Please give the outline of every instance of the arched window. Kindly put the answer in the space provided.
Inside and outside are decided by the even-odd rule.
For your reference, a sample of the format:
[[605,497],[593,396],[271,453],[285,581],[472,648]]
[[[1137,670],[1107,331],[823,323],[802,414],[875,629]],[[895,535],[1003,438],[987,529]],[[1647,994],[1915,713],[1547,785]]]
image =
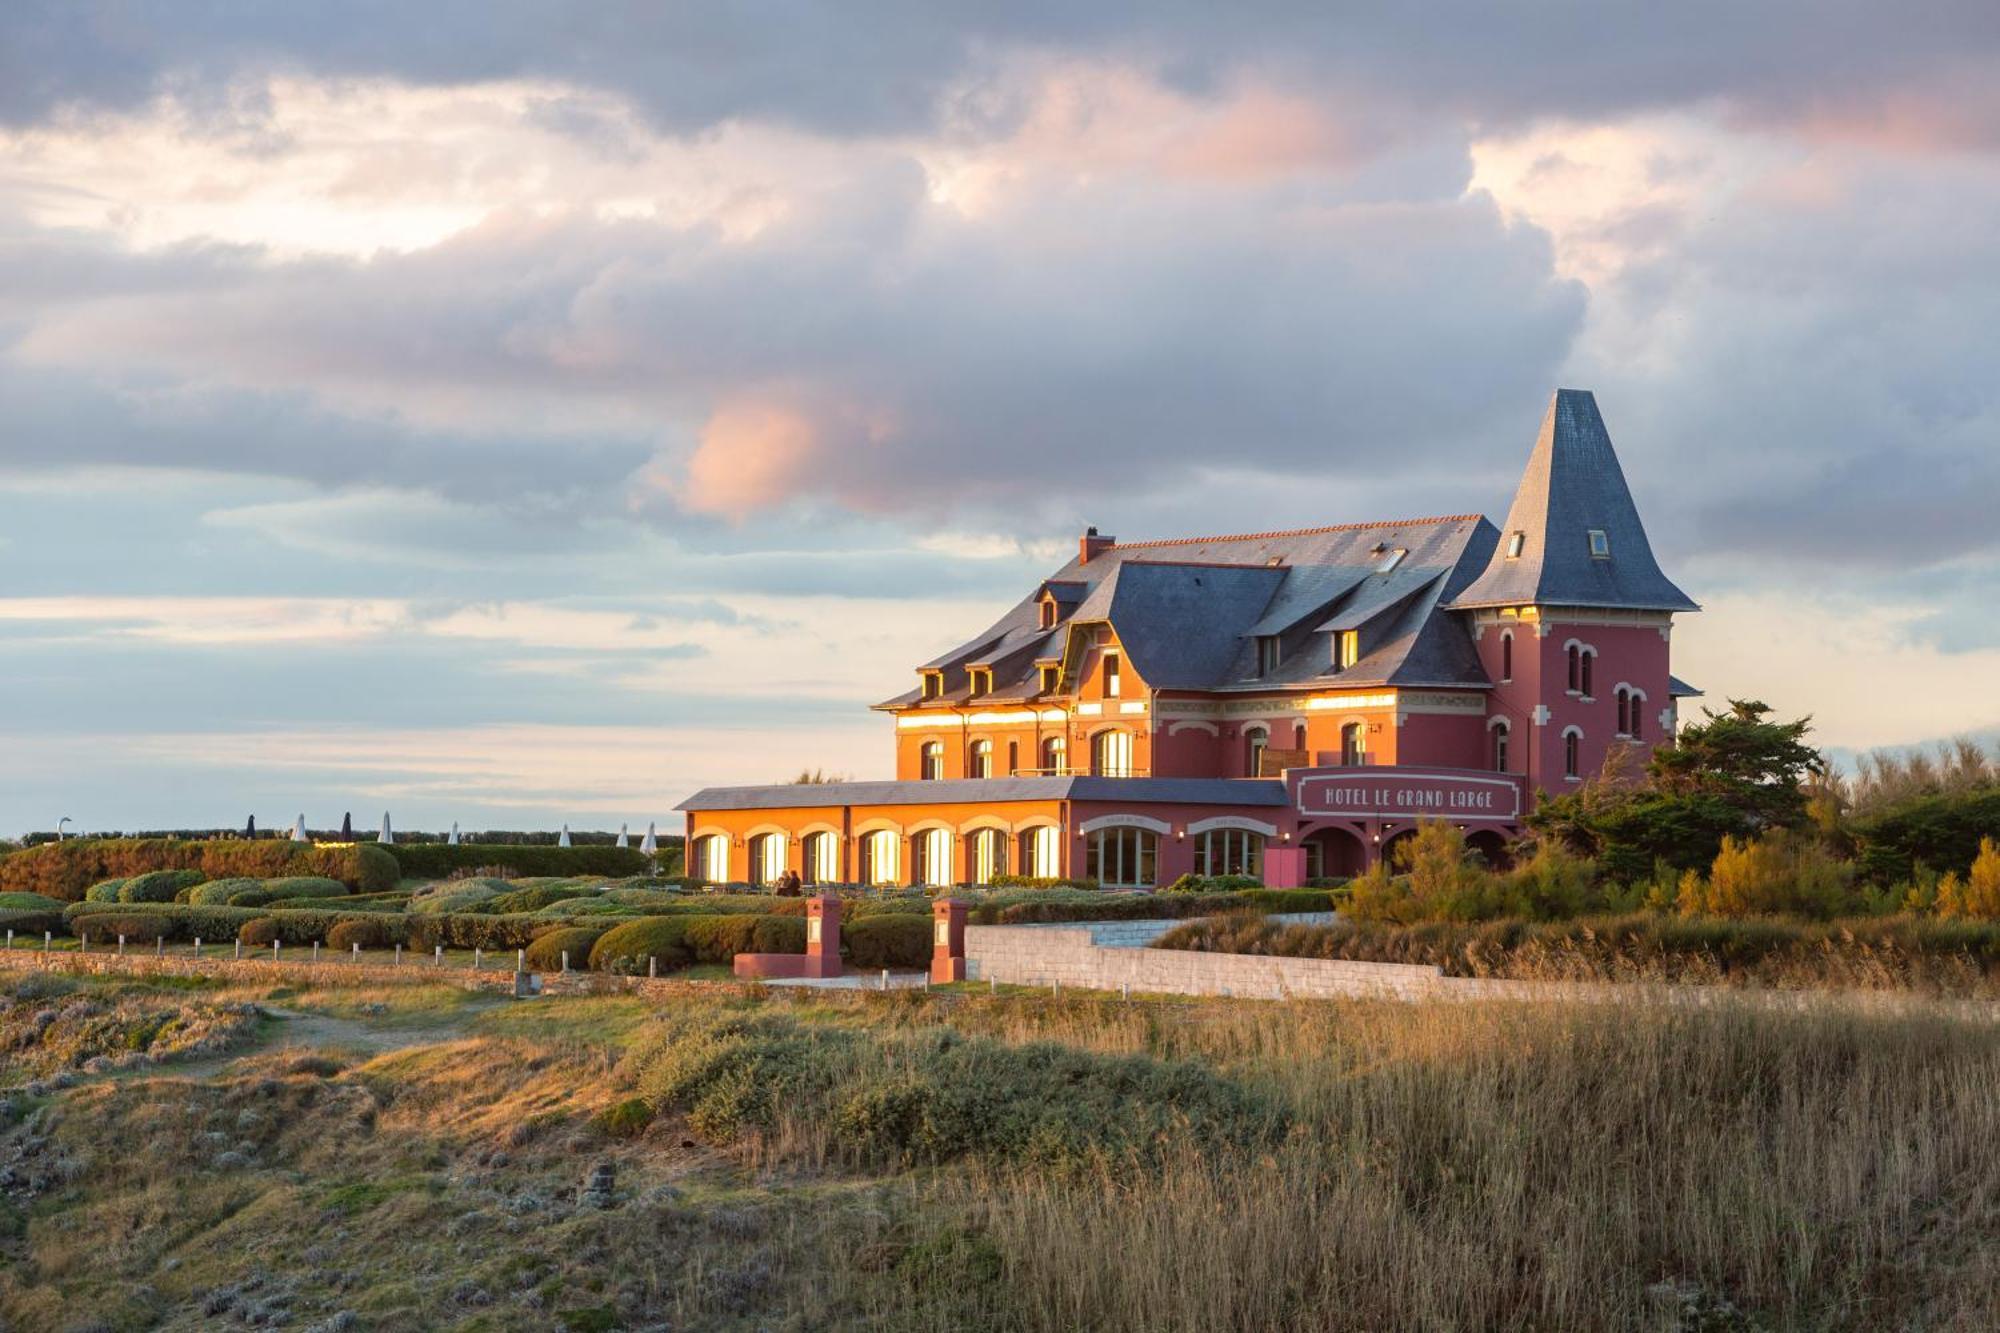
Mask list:
[[938,780],[944,777],[944,747],[941,741],[932,740],[923,743],[920,752],[920,779],[925,780]]
[[1366,725],[1360,722],[1350,722],[1343,725],[1340,732],[1341,742],[1341,764],[1350,766],[1366,764]]
[[1574,692],[1581,692],[1582,666],[1581,668],[1582,650],[1579,645],[1572,643],[1566,649],[1567,665],[1567,690]]
[[1563,739],[1564,753],[1564,772],[1566,778],[1576,778],[1580,776],[1580,750],[1581,732],[1573,727],[1565,731]]
[[1055,879],[1061,876],[1059,830],[1053,826],[1041,826],[1025,830],[1020,836],[1020,857],[1021,873],[1036,879]]
[[728,859],[729,839],[723,835],[706,835],[697,839],[693,861],[696,875],[706,883],[716,884],[728,882]]
[[1219,829],[1206,832],[1198,836],[1195,847],[1194,873],[1205,876],[1230,875],[1261,877],[1261,860],[1265,842],[1263,835],[1247,830]]
[[1060,737],[1051,737],[1043,740],[1040,749],[1040,769],[1044,776],[1062,776],[1067,774],[1066,749],[1066,741]]
[[1593,687],[1594,661],[1596,654],[1594,649],[1586,648],[1580,652],[1580,693],[1586,698],[1593,695]]
[[1497,772],[1508,772],[1510,725],[1504,720],[1500,720],[1492,728],[1492,769]]
[[1106,653],[1103,658],[1103,693],[1106,698],[1118,698],[1121,693],[1121,659],[1118,653]]
[[993,748],[991,740],[980,739],[973,742],[970,748],[969,763],[969,776],[973,778],[992,778]]
[[784,833],[766,833],[753,838],[750,843],[750,877],[753,884],[763,887],[774,885],[787,871],[789,840]]
[[1307,728],[1305,722],[1301,721],[1294,724],[1293,748],[1298,751],[1305,751],[1307,747]]
[[1634,740],[1641,739],[1643,732],[1643,704],[1644,696],[1636,690],[1628,691],[1628,708],[1627,733]]
[[1627,690],[1621,686],[1614,691],[1616,711],[1616,722],[1615,735],[1622,736],[1627,734],[1628,711],[1627,702]]
[[1246,775],[1253,778],[1261,775],[1263,756],[1268,747],[1268,731],[1262,727],[1254,727],[1245,732],[1246,744]]
[[1008,837],[1002,830],[989,828],[975,831],[968,836],[968,862],[971,882],[976,885],[989,885],[996,877],[1007,873]]
[[841,882],[840,847],[839,835],[829,832],[818,832],[806,836],[802,843],[803,878],[809,885],[829,885]]
[[1511,630],[1502,632],[1500,639],[1500,682],[1511,682],[1513,675],[1513,635]]
[[1155,880],[1157,836],[1148,829],[1133,827],[1115,827],[1096,830],[1086,837],[1086,875],[1104,886],[1127,887],[1152,886]]
[[873,886],[894,885],[900,883],[899,851],[901,838],[892,830],[878,830],[861,836],[861,882]]
[[1096,776],[1127,777],[1133,776],[1133,739],[1131,733],[1117,730],[1107,730],[1092,737],[1092,771]]
[[942,828],[932,828],[912,835],[912,884],[930,888],[949,887],[953,881],[953,867],[952,862],[953,840],[950,831]]

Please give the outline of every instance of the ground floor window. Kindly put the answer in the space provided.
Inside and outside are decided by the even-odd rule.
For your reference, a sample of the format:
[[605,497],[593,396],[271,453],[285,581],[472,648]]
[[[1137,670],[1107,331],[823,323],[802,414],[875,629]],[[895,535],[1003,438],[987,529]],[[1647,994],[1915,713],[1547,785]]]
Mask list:
[[841,883],[840,842],[838,835],[827,831],[807,835],[803,843],[803,857],[804,875],[807,882],[816,885]]
[[968,847],[971,883],[978,885],[989,885],[996,877],[1007,873],[1007,836],[1003,831],[996,829],[980,829],[969,835]]
[[1059,830],[1052,826],[1043,826],[1025,830],[1020,836],[1021,846],[1020,862],[1023,874],[1037,879],[1053,879],[1061,877]]
[[1134,827],[1115,827],[1098,830],[1088,835],[1086,843],[1086,875],[1104,885],[1124,887],[1154,885],[1158,838],[1151,830]]
[[1195,873],[1202,876],[1235,875],[1260,877],[1265,837],[1254,832],[1232,829],[1219,829],[1200,834],[1195,845]]
[[775,885],[787,872],[788,837],[783,833],[767,833],[751,839],[750,872],[751,883],[761,886]]
[[695,840],[695,854],[693,860],[696,875],[706,883],[724,883],[728,881],[728,838],[723,835],[705,835]]
[[912,883],[933,888],[948,887],[953,882],[952,849],[952,836],[949,830],[935,827],[912,836]]
[[894,885],[900,883],[900,835],[888,830],[879,830],[863,836],[860,842],[862,882],[872,886]]

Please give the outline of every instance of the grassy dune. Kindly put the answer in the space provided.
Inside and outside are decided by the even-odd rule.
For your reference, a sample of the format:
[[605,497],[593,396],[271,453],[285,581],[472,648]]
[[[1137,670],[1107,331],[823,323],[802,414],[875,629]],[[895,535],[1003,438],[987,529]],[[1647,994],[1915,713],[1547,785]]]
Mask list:
[[[766,1328],[777,1329],[1984,1328],[2000,1325],[2000,1042],[1992,1023],[1912,997],[1821,1000],[1793,1012],[1721,1001],[1709,1006],[1125,1004],[1089,996],[770,996],[716,989],[658,1008],[624,996],[504,1003],[428,986],[319,991],[169,990],[80,984],[70,995],[122,1011],[256,1008],[232,1047],[80,1076],[68,1087],[10,1077],[0,1143],[0,1326],[19,1328]],[[599,1200],[579,1191],[595,1165],[612,1165],[616,1184]],[[47,994],[9,1001],[0,1021],[51,1002]]]

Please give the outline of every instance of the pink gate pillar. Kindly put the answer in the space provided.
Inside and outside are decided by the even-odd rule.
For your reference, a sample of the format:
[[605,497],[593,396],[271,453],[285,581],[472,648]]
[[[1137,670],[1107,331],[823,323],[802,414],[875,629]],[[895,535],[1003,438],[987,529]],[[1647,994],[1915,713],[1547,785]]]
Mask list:
[[1264,853],[1263,878],[1266,886],[1272,888],[1297,888],[1303,886],[1305,875],[1306,850],[1299,846],[1266,847]]
[[968,905],[965,901],[951,898],[941,898],[933,903],[933,931],[934,949],[929,980],[937,984],[964,980],[966,976],[965,933]]
[[776,954],[738,953],[733,960],[733,974],[740,978],[795,977],[821,979],[840,977],[842,970],[840,951],[840,901],[836,896],[820,895],[807,900],[805,954]]

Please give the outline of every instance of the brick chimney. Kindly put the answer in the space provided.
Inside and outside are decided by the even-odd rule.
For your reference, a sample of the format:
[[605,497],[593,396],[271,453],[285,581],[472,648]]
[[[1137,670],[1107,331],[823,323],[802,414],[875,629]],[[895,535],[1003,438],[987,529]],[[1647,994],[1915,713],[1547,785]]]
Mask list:
[[1086,564],[1116,544],[1116,537],[1100,536],[1095,525],[1087,528],[1080,541],[1079,550],[1079,562]]

